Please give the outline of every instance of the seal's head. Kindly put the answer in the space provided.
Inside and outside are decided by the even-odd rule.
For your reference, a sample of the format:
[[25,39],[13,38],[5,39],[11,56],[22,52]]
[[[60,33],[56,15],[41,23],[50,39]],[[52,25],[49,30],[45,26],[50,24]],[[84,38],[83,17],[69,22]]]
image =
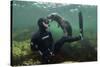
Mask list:
[[55,20],[58,15],[57,13],[52,13],[48,15],[47,18],[48,19],[52,21]]
[[53,20],[57,21],[62,17],[57,13],[52,13],[48,15],[47,18],[49,20],[53,21]]

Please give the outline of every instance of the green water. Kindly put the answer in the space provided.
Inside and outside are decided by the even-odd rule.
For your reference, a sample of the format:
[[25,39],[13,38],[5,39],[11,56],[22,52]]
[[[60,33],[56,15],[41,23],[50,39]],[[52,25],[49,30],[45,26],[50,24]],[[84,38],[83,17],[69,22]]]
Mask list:
[[[58,13],[60,15],[71,24],[73,31],[73,36],[75,36],[79,35],[79,21],[78,14],[79,10],[82,12],[83,18],[84,35],[84,38],[88,39],[88,41],[94,45],[96,48],[97,44],[97,6],[95,5],[89,5],[69,4],[54,3],[50,3],[46,2],[48,3],[38,2],[40,3],[36,2],[26,1],[27,2],[23,1],[13,1],[11,5],[12,11],[12,38],[14,43],[12,44],[18,44],[16,45],[23,44],[29,44],[29,42],[31,38],[32,33],[36,32],[38,29],[37,23],[38,19],[42,17],[46,17],[51,13]],[[56,22],[51,22],[50,25],[49,29],[52,33],[54,41],[55,41],[62,37],[63,36],[63,32],[61,28],[60,28]],[[14,51],[14,55],[17,57],[18,54],[19,56],[19,52]],[[22,49],[19,46],[15,46],[12,48],[18,50],[15,48]],[[29,49],[30,48],[26,48],[25,50]],[[26,50],[26,54],[28,54],[27,52]]]
[[[64,19],[68,21],[71,25],[73,30],[73,35],[78,35],[79,33],[79,21],[78,14],[79,10],[82,12],[83,16],[84,33],[85,36],[91,38],[89,39],[93,38],[91,37],[96,38],[97,30],[97,7],[94,5],[91,6],[87,5],[80,5],[64,4],[48,3],[41,3],[33,2],[17,1],[13,1],[12,8],[13,8],[12,11],[12,16],[13,22],[12,20],[13,26],[12,24],[13,28],[13,31],[14,39],[16,39],[16,35],[20,34],[22,35],[26,33],[24,32],[33,32],[31,31],[36,32],[38,30],[37,23],[38,19],[42,17],[46,17],[48,14],[53,13],[57,13],[63,17],[64,17]],[[56,32],[58,35],[61,34],[62,34],[62,30],[60,30],[60,27],[59,29],[56,22],[53,23],[53,21],[50,25],[50,29],[54,34],[52,35],[56,37],[56,34],[55,36]],[[27,36],[31,34],[29,33],[27,33]],[[25,39],[23,38],[22,38],[23,40]],[[31,37],[26,37],[29,38]],[[20,37],[19,38],[20,40]]]

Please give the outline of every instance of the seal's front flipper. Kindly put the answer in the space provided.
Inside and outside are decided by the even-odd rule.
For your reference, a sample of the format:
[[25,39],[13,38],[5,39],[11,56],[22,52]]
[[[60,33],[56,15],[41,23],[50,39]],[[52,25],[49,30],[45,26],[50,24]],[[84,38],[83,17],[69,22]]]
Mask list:
[[83,17],[81,11],[79,13],[79,22],[80,34],[82,41],[83,39]]

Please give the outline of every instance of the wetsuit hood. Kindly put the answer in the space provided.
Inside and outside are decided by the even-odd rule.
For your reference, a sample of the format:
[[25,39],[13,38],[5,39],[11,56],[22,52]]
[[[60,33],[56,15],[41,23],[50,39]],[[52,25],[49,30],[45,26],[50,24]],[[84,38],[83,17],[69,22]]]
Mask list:
[[46,31],[46,28],[43,24],[43,22],[47,24],[48,24],[48,20],[44,18],[40,18],[38,21],[39,31],[44,32]]

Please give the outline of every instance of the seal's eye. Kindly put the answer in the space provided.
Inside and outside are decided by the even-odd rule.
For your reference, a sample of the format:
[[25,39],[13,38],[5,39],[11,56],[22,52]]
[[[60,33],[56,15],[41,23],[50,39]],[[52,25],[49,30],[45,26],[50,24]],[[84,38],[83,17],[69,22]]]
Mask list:
[[51,17],[54,17],[54,15],[51,15]]
[[50,16],[51,20],[54,20],[55,16],[56,15],[52,15]]

